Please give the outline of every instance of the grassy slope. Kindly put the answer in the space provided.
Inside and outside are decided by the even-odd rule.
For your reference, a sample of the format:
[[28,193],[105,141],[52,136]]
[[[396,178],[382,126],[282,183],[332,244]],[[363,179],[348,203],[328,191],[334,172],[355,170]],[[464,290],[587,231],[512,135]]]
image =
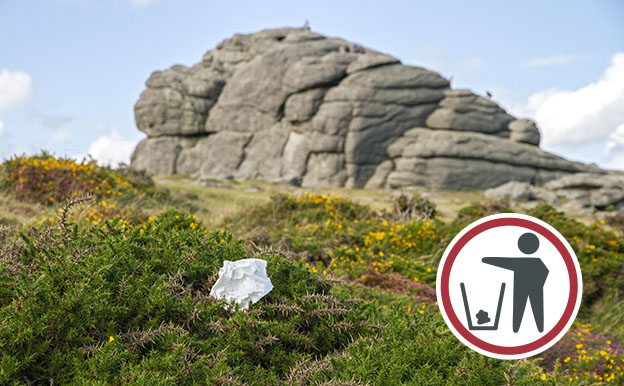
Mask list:
[[[580,318],[581,322],[540,360],[506,362],[487,359],[465,348],[449,333],[434,305],[433,285],[439,252],[458,229],[474,219],[503,208],[479,205],[465,208],[470,202],[485,202],[481,192],[441,192],[433,197],[441,216],[437,220],[405,222],[390,214],[395,193],[381,190],[305,189],[323,195],[270,197],[278,193],[301,194],[304,189],[267,183],[220,181],[234,189],[199,187],[186,177],[156,177],[156,187],[170,189],[168,195],[109,171],[84,167],[87,173],[73,189],[90,191],[92,177],[112,175],[112,194],[99,192],[97,203],[72,209],[70,219],[77,224],[63,229],[56,224],[62,205],[49,203],[46,195],[41,196],[43,204],[24,202],[20,190],[9,184],[0,195],[0,223],[25,226],[22,238],[12,239],[5,231],[0,270],[0,381],[10,384],[47,380],[62,372],[61,383],[102,384],[209,384],[269,383],[346,385],[373,384],[521,384],[550,383],[594,384],[624,382],[623,332],[624,308],[621,292],[622,253],[618,237],[601,225],[585,226],[547,208],[529,213],[546,219],[568,237],[582,262],[588,299]],[[220,304],[194,291],[209,288],[222,261],[257,255],[267,259],[276,290],[250,313],[222,313]],[[330,271],[350,278],[347,282],[335,283],[326,280]],[[218,230],[223,226],[251,241],[250,245]],[[61,179],[62,174],[48,176],[41,170],[30,177]],[[30,190],[45,185],[36,181]],[[105,220],[120,215],[122,221]],[[53,190],[54,198],[65,193]],[[40,221],[43,215],[54,220]]]
[[[184,176],[155,176],[154,181],[158,187],[170,189],[173,193],[188,197],[196,197],[198,206],[205,208],[206,212],[197,216],[208,224],[215,225],[220,224],[224,219],[241,210],[259,204],[266,204],[272,195],[280,193],[291,194],[298,194],[306,192],[344,197],[377,210],[391,210],[393,201],[400,192],[380,189],[359,189],[312,187],[301,188],[283,184],[275,184],[258,181],[213,181],[218,184],[229,185],[233,189],[226,189],[218,187],[204,187],[194,184],[195,180]],[[431,199],[436,203],[440,215],[443,220],[450,220],[454,219],[459,209],[474,202],[481,202],[485,200],[482,191],[442,191],[435,194]],[[406,192],[418,192],[413,189]]]

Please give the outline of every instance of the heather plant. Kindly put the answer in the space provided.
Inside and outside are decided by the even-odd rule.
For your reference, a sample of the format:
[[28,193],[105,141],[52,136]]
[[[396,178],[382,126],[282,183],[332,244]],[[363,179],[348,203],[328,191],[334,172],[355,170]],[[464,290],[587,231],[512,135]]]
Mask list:
[[611,383],[616,384],[624,384],[624,342],[617,340],[610,334],[603,332],[598,332],[588,325],[577,322],[564,337],[550,349],[541,356],[540,364],[547,372],[556,372],[562,378],[575,384],[583,384],[587,385]]

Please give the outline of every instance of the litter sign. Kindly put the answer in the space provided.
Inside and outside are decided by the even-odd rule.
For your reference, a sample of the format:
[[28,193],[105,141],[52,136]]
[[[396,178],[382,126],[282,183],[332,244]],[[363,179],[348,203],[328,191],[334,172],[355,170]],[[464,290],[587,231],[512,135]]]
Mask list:
[[481,354],[500,359],[519,359],[535,355],[554,345],[567,331],[576,317],[580,304],[582,292],[582,278],[580,268],[574,252],[564,237],[550,225],[531,216],[510,213],[489,216],[474,222],[460,232],[447,247],[439,266],[437,280],[437,299],[443,317],[450,329],[460,341]]

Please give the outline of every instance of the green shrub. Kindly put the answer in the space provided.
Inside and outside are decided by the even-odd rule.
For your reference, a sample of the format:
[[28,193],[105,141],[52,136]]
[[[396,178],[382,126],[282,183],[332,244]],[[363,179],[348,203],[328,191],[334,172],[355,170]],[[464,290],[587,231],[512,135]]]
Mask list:
[[99,167],[94,160],[84,160],[80,162],[67,158],[56,158],[44,152],[42,154],[33,156],[15,156],[6,161],[2,165],[3,180],[1,185],[2,189],[22,200],[46,204],[53,204],[73,195],[93,194],[100,198],[118,197],[129,194],[138,194],[140,188],[153,190],[153,188],[142,185],[130,179],[122,173],[114,171],[107,167]]
[[70,223],[30,229],[2,248],[0,264],[0,384],[44,383],[67,384],[311,384],[318,381],[334,384],[353,384],[397,382],[461,383],[466,380],[495,385],[504,381],[505,363],[486,359],[463,346],[444,329],[443,321],[433,306],[426,308],[409,296],[386,295],[350,285],[336,284],[334,279],[313,274],[300,262],[289,261],[276,252],[261,252],[275,289],[247,311],[232,309],[207,295],[223,262],[249,257],[244,242],[223,231],[209,232],[192,216],[183,212],[168,211],[139,225],[126,224],[120,219],[106,220],[89,227]]
[[[116,216],[131,217],[137,210],[165,205],[172,205],[192,211],[198,210],[187,200],[173,198],[167,191],[156,189],[151,178],[124,168],[113,169],[105,166],[98,166],[94,159],[78,161],[68,158],[57,158],[43,151],[41,154],[33,156],[14,156],[0,165],[0,189],[18,200],[53,206],[63,204],[66,200],[81,196],[89,195],[94,197],[102,203],[108,203],[109,207],[101,207],[89,213],[87,217],[95,215],[99,220],[112,218]],[[141,214],[139,217],[148,217]]]
[[[466,348],[447,329],[436,307],[434,286],[437,264],[447,244],[464,226],[488,214],[511,211],[504,203],[475,204],[461,210],[455,221],[444,223],[438,219],[416,219],[376,211],[342,198],[308,194],[297,197],[278,195],[267,205],[255,207],[227,220],[226,228],[252,240],[252,247],[225,230],[209,231],[190,213],[170,209],[153,218],[144,213],[151,200],[175,203],[166,193],[156,193],[119,170],[137,190],[101,196],[99,202],[62,221],[46,217],[27,225],[16,238],[11,231],[20,224],[0,228],[0,384],[273,384],[315,385],[410,384],[482,385],[592,382],[621,381],[622,363],[621,344],[622,299],[618,290],[622,285],[624,247],[619,236],[602,223],[586,226],[545,205],[527,212],[553,225],[569,240],[579,257],[585,285],[580,324],[538,361],[502,361],[489,359]],[[224,261],[259,256],[267,261],[274,290],[247,311],[226,309],[224,303],[207,296]],[[47,187],[25,181],[36,177],[33,169],[45,176],[44,154],[36,164],[31,156],[20,183],[15,161],[3,164],[5,176],[18,176],[13,182],[4,180],[3,187],[12,194],[30,189],[36,197],[65,197],[94,191],[68,187],[61,194],[46,192]],[[401,213],[421,217],[431,209],[426,202],[403,200]],[[97,173],[118,173],[104,167]],[[343,276],[345,282],[337,282],[334,275]]]
[[5,247],[0,265],[0,344],[3,354],[0,364],[0,383],[44,383],[53,378],[56,384],[80,383],[107,384],[121,380],[125,383],[189,384],[203,380],[233,379],[260,384],[271,383],[283,377],[299,361],[320,357],[347,345],[354,336],[370,334],[375,331],[358,303],[330,295],[332,284],[310,273],[299,264],[290,262],[275,254],[264,254],[275,289],[248,312],[224,310],[222,301],[215,301],[207,295],[224,260],[235,260],[247,257],[243,242],[222,231],[206,233],[191,215],[170,211],[142,225],[122,227],[119,219],[103,222],[90,229],[75,225],[66,228],[52,227],[30,230],[31,234],[22,233],[20,239]]
[[356,280],[364,280],[366,275],[378,273],[397,273],[416,282],[434,283],[436,278],[437,258],[448,241],[447,233],[440,220],[399,222],[392,220],[390,215],[374,212],[367,208],[340,197],[332,197],[307,193],[297,197],[276,195],[270,203],[228,220],[227,226],[233,230],[263,229],[268,240],[264,241],[290,251],[298,258],[302,258],[313,273],[330,274],[342,276]]

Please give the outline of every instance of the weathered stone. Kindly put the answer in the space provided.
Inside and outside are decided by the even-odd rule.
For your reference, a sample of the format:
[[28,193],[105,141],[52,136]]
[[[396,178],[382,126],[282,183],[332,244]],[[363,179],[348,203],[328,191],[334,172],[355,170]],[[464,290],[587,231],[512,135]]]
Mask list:
[[498,200],[523,201],[531,201],[535,199],[532,187],[529,183],[525,183],[516,181],[511,181],[509,182],[494,188],[488,189],[484,193],[487,198]]
[[601,173],[578,173],[557,179],[546,184],[546,187],[553,190],[564,189],[596,189],[606,187],[624,187],[624,175],[616,174],[606,174],[603,172]]
[[343,102],[339,102],[335,103],[322,103],[312,121],[313,130],[333,135],[346,135],[351,121],[353,108],[349,103]]
[[494,162],[481,159],[471,159],[449,158],[440,157],[427,160],[427,186],[434,189],[465,190],[489,188],[497,186],[515,179],[522,181],[529,181],[535,174],[535,169],[531,167],[527,167]]
[[559,201],[556,194],[555,193],[545,189],[541,188],[534,188],[534,194],[537,200],[542,201],[552,206],[555,206],[559,205]]
[[135,106],[135,114],[137,126],[140,130],[152,137],[166,135],[191,135],[204,133],[204,124],[207,114],[214,101],[207,99],[194,97],[183,93],[173,88],[154,89],[150,88],[143,92],[140,99]]
[[175,164],[175,170],[176,174],[180,174],[195,177],[199,174],[199,171],[201,162],[200,147],[195,145],[191,147],[184,147],[181,149]]
[[277,123],[268,129],[262,130],[255,133],[244,149],[243,159],[234,175],[235,178],[240,180],[261,179],[266,181],[275,182],[280,180],[280,171],[282,163],[282,151],[288,138],[288,132],[281,123]]
[[468,94],[463,90],[460,92],[447,92],[445,98],[440,101],[440,107],[436,110],[427,118],[426,123],[427,127],[435,129],[446,129],[467,131],[482,132],[488,134],[494,134],[505,137],[509,137],[507,125],[514,119],[495,103],[485,98],[472,94]]
[[485,190],[485,197],[496,200],[508,200],[514,203],[537,201],[543,201],[551,205],[557,205],[558,203],[557,197],[555,193],[539,187],[534,186],[528,183],[513,181],[511,181],[498,187]]
[[312,89],[289,96],[285,103],[284,114],[284,119],[290,122],[301,122],[310,120],[316,113],[323,99],[326,90],[317,88],[316,89]]
[[391,188],[407,187],[422,186],[422,187],[427,186],[427,176],[411,171],[402,170],[402,171],[397,170],[390,173],[387,180],[387,186]]
[[534,145],[539,146],[541,136],[539,130],[534,122],[528,119],[517,119],[509,122],[508,128],[510,132],[510,139],[513,141],[526,143]]
[[392,89],[419,88],[425,87],[430,88],[448,88],[448,80],[436,73],[425,69],[421,67],[412,66],[408,66],[399,63],[391,65],[370,68],[365,71],[359,71],[352,74],[344,80],[344,86],[347,87],[353,85],[367,85],[371,88]]
[[352,73],[372,68],[390,64],[395,64],[399,63],[399,60],[391,56],[382,54],[378,54],[360,55],[356,55],[356,60],[351,63],[347,68],[347,74],[352,74]]
[[201,164],[200,175],[202,179],[227,179],[231,178],[242,162],[245,148],[253,136],[249,133],[242,133],[227,131],[222,131],[204,138],[200,140],[198,144],[200,153]]
[[345,76],[348,65],[356,59],[355,55],[336,52],[331,52],[321,57],[309,56],[303,58],[289,67],[283,76],[283,84],[289,89],[297,91],[306,90],[313,88],[334,86]]
[[432,104],[425,104],[406,109],[396,106],[392,106],[393,111],[378,118],[356,116],[352,119],[346,139],[345,144],[345,155],[348,162],[363,164],[376,164],[387,158],[386,148],[411,127],[419,126],[423,124],[424,117],[436,107]]
[[556,190],[557,197],[561,200],[565,202],[566,206],[572,208],[576,209],[587,208],[591,206],[590,194],[587,190],[579,189],[562,189],[560,190]]
[[616,206],[624,202],[624,185],[614,188],[603,188],[595,190],[590,193],[590,201],[593,206],[599,209],[605,209],[611,206],[615,207]]
[[[297,184],[380,188],[413,186],[446,189],[479,189],[497,186],[510,181],[543,183],[557,178],[560,186],[587,187],[587,181],[605,173],[596,167],[568,161],[539,149],[539,131],[532,121],[512,117],[494,102],[465,90],[451,90],[447,79],[432,71],[419,67],[402,65],[397,59],[368,48],[354,52],[348,49],[354,43],[341,39],[331,38],[299,28],[279,28],[246,35],[236,34],[205,54],[201,62],[191,67],[177,66],[153,73],[135,106],[137,127],[149,136],[138,145],[132,158],[132,168],[158,174],[182,173],[202,178],[259,179]],[[595,183],[597,189],[608,189],[592,193],[591,202],[600,207],[618,201],[618,181]],[[568,181],[566,176],[580,172],[590,173],[591,177],[581,175]],[[532,189],[536,198],[542,190]]]
[[373,174],[367,181],[364,187],[368,189],[380,188],[384,187],[389,174],[393,169],[393,164],[391,160],[385,160],[380,163],[375,169]]
[[334,153],[312,153],[309,158],[307,165],[306,172],[301,185],[308,186],[343,186],[346,178],[344,154]]
[[388,153],[392,156],[431,158],[441,157],[450,158],[486,160],[493,162],[539,169],[579,172],[585,170],[582,165],[572,163],[556,155],[545,152],[534,146],[514,142],[494,136],[479,133],[461,132],[446,130],[431,130],[424,128],[415,128],[407,131],[404,136],[388,147]]
[[[151,174],[174,174],[178,173],[179,158],[181,154],[186,154],[193,149],[198,139],[190,138],[191,139],[176,137],[156,137],[143,139],[137,146],[131,157],[131,164],[138,170],[143,170]],[[197,170],[197,166],[193,169],[183,161],[183,172],[190,174],[194,174]]]

